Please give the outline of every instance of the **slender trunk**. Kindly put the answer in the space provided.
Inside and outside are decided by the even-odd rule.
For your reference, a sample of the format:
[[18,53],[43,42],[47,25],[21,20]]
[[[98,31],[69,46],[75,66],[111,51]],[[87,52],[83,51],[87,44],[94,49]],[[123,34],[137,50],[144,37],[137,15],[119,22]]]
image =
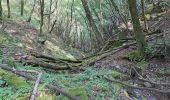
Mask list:
[[141,0],[142,10],[142,14],[144,22],[144,25],[147,32],[148,32],[148,27],[145,15],[145,10],[144,3],[145,5],[144,0]]
[[136,4],[136,0],[128,0],[128,3],[131,16],[133,24],[134,32],[136,40],[138,44],[139,48],[138,48],[141,55],[142,56],[144,56],[144,52],[145,48],[144,50],[146,42],[145,41],[144,35],[142,31],[142,29],[140,25],[139,18],[137,11]]
[[84,8],[87,19],[88,19],[89,25],[91,29],[94,33],[96,38],[100,45],[103,45],[103,40],[102,36],[97,27],[95,24],[94,20],[93,19],[88,5],[88,1],[86,0],[81,0],[82,4]]
[[50,31],[51,21],[51,14],[52,4],[53,0],[50,0],[50,5],[48,18],[48,26],[47,30]]
[[40,35],[42,35],[42,31],[44,19],[44,0],[40,0],[41,2],[40,3],[41,9],[40,13],[41,17],[40,26]]
[[30,22],[35,8],[36,0],[34,0],[34,4],[30,13],[30,15],[27,21],[28,22]]
[[2,6],[2,0],[0,0],[0,22],[2,22],[2,15],[3,11]]
[[24,8],[24,0],[21,0],[21,16],[23,16]]
[[7,4],[8,12],[8,18],[10,18],[10,4],[9,0],[7,0]]

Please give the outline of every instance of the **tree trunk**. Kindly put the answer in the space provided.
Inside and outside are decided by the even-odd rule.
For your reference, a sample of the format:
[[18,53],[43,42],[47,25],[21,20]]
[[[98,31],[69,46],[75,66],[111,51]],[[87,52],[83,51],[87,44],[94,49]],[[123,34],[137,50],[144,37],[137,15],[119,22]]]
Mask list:
[[23,16],[24,8],[24,0],[21,0],[21,16]]
[[52,8],[52,2],[54,1],[50,0],[50,5],[48,18],[48,29],[46,30],[50,31],[51,21],[51,14],[52,10],[51,12]]
[[44,0],[40,0],[41,2],[40,3],[41,9],[40,13],[41,17],[40,28],[40,34],[42,34],[42,31],[44,19]]
[[136,0],[128,0],[128,3],[131,16],[134,30],[134,34],[139,47],[138,48],[141,55],[142,56],[144,56],[144,50],[146,42],[144,36],[142,29],[140,25],[139,18],[137,11],[136,4]]
[[145,10],[144,3],[145,5],[144,0],[141,0],[142,12],[142,14],[143,18],[146,31],[148,32],[148,27],[145,15]]
[[99,43],[100,44],[102,45],[103,44],[103,40],[102,36],[97,27],[95,24],[94,20],[93,19],[88,5],[88,1],[86,0],[81,0],[82,4],[84,8],[87,19],[88,19],[89,25],[90,26],[92,31],[93,31],[95,35],[97,40]]
[[2,22],[2,15],[3,11],[2,6],[2,0],[0,0],[0,22]]
[[10,4],[9,0],[7,0],[7,4],[8,12],[8,18],[10,18]]

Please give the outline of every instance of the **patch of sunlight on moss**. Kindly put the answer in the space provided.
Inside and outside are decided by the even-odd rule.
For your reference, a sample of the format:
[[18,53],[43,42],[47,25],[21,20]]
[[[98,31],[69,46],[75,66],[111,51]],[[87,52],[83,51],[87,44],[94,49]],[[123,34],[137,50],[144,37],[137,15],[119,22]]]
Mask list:
[[0,69],[0,76],[10,85],[17,89],[25,87],[29,87],[29,84],[24,80],[15,75],[8,72],[4,70]]

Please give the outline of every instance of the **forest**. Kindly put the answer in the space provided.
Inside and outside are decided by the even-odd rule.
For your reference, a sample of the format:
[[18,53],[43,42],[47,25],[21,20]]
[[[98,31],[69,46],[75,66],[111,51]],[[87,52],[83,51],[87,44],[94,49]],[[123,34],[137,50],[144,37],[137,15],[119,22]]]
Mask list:
[[170,0],[0,0],[0,100],[170,100]]

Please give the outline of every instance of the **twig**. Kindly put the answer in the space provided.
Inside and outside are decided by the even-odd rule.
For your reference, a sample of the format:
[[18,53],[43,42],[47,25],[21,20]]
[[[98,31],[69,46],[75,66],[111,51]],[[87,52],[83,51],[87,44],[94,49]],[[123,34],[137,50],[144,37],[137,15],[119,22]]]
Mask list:
[[108,78],[109,77],[104,77],[105,79],[111,82],[113,82],[118,83],[127,87],[136,89],[145,90],[152,91],[165,94],[169,94],[170,92],[170,91],[165,91],[158,89],[153,88],[141,87],[137,86],[139,87],[135,86],[125,83],[121,82],[121,81]]
[[40,81],[42,74],[43,73],[39,73],[38,77],[35,84],[32,94],[30,98],[30,100],[35,100],[36,98],[36,96],[39,83],[40,85]]

